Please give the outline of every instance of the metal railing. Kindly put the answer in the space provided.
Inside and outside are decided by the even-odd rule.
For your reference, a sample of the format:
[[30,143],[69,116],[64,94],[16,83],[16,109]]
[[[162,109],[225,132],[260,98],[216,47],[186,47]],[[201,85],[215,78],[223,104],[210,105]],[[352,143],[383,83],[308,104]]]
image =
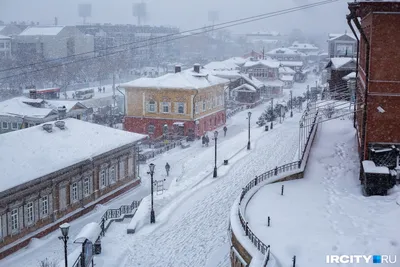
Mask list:
[[[284,173],[301,169],[301,165],[303,160],[306,153],[306,149],[305,149],[301,151],[302,155],[300,160],[275,167],[275,168],[264,173],[251,180],[242,190],[242,192],[240,196],[238,212],[240,223],[246,235],[257,249],[259,251],[264,255],[266,255],[265,261],[263,265],[267,266],[270,256],[270,245],[267,245],[258,238],[248,225],[248,223],[245,219],[241,212],[240,206],[242,201],[245,196],[252,188],[256,186],[260,183],[270,178],[278,175]],[[307,148],[312,136],[312,133],[317,124],[315,123],[318,117],[318,113],[316,113],[314,119],[313,123],[309,132],[306,143],[305,148]]]
[[[127,215],[132,215],[134,211],[134,210],[138,208],[141,202],[141,200],[137,201],[133,201],[130,205],[122,205],[120,208],[116,209],[109,209],[105,212],[101,218],[101,221],[99,222],[101,229],[101,236],[104,236],[108,228],[112,222],[116,219],[123,217],[122,219]],[[109,222],[106,226],[106,220],[110,220],[110,224]]]

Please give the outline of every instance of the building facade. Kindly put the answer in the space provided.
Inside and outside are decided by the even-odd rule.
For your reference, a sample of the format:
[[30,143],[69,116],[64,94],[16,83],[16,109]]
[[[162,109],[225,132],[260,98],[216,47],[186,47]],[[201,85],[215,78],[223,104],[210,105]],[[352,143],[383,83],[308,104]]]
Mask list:
[[226,120],[225,113],[225,105],[224,94],[225,86],[228,81],[209,74],[202,73],[200,65],[195,65],[193,69],[182,72],[180,67],[176,67],[175,73],[169,74],[156,78],[142,78],[120,86],[126,90],[126,99],[127,113],[124,119],[124,129],[135,132],[147,134],[152,138],[156,138],[165,135],[174,134],[180,136],[194,136],[198,137],[224,124]]
[[[353,22],[361,19],[361,27],[357,27],[357,23],[353,24],[360,33],[360,48],[356,94],[357,109],[355,122],[357,130],[358,142],[361,160],[371,159],[379,165],[384,165],[393,169],[397,164],[396,159],[399,154],[395,151],[400,141],[400,132],[397,127],[398,115],[400,104],[400,69],[392,66],[399,66],[400,60],[397,45],[400,41],[400,36],[397,32],[400,24],[400,3],[390,2],[357,2],[349,3],[350,17]],[[380,153],[372,153],[380,148],[386,148]],[[386,159],[381,161],[378,159]]]
[[356,57],[357,49],[357,42],[355,38],[351,35],[346,32],[343,34],[329,34],[328,45],[328,58],[343,57]]
[[342,79],[346,76],[356,70],[356,60],[353,58],[331,58],[329,62],[326,67],[327,73],[327,81],[329,85],[329,91],[331,95],[336,99],[341,99],[349,95],[349,91],[347,86],[347,82]]
[[79,54],[83,54],[88,57],[93,56],[94,44],[93,36],[83,34],[77,27],[73,26],[30,26],[18,35],[13,38],[14,45],[13,46],[13,52],[18,59],[25,60],[33,57],[45,59],[55,59]]
[[7,36],[0,35],[0,59],[3,58],[10,58],[11,56],[11,38]]
[[[9,154],[0,163],[3,172],[10,180],[1,182],[0,201],[0,259],[27,244],[30,238],[44,235],[63,222],[71,220],[91,210],[96,204],[115,196],[141,183],[136,171],[136,142],[146,137],[145,136],[118,130],[73,119],[65,119],[65,129],[54,126],[51,133],[38,126],[23,130],[17,134],[11,133],[0,136],[0,143],[7,144],[2,146],[5,150],[10,149]],[[53,152],[48,150],[46,155],[38,152],[37,148],[44,147],[49,141],[52,145]],[[93,145],[98,141],[100,136],[108,149],[100,149]],[[31,170],[29,165],[42,161],[45,166]],[[68,150],[81,149],[80,153],[64,157],[59,156],[69,154]],[[13,169],[13,166],[25,166],[26,173]],[[52,164],[45,163],[48,158],[52,158]],[[82,141],[90,145],[83,145],[86,149],[82,147]],[[79,209],[79,214],[72,213]],[[62,133],[69,131],[68,136]],[[23,156],[15,151],[23,152]]]
[[274,49],[266,53],[266,57],[267,56],[275,60],[282,61],[304,61],[306,55],[295,50],[290,49],[286,48],[276,48],[278,49]]

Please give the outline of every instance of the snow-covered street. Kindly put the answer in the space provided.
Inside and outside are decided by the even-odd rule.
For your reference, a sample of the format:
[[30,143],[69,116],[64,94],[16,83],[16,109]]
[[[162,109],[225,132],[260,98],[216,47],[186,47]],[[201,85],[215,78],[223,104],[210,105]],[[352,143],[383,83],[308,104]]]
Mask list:
[[[202,183],[186,192],[186,197],[175,200],[180,202],[176,209],[169,209],[168,206],[175,203],[169,203],[156,218],[160,221],[155,225],[147,225],[134,235],[126,235],[126,224],[114,224],[109,230],[103,241],[105,253],[95,259],[98,266],[227,266],[229,261],[229,242],[227,233],[230,208],[234,200],[238,195],[243,185],[256,175],[283,163],[293,161],[297,151],[298,137],[298,127],[299,113],[293,118],[286,120],[282,125],[278,125],[273,131],[263,132],[261,128],[253,130],[255,136],[260,136],[253,143],[253,149],[249,154],[246,150],[237,156],[237,162],[224,174],[215,179],[209,177]],[[247,140],[239,135],[231,143],[237,143],[240,139]],[[121,265],[122,261],[126,265]]]
[[[263,242],[271,246],[271,251],[283,266],[291,266],[292,257],[296,254],[297,260],[296,266],[319,267],[326,265],[326,255],[391,255],[391,260],[396,254],[398,259],[400,236],[397,229],[400,215],[400,207],[395,203],[400,194],[398,186],[394,187],[388,196],[381,196],[363,197],[358,177],[359,163],[354,129],[351,120],[334,120],[321,124],[311,151],[304,179],[266,185],[255,194],[247,205],[246,214],[250,227]],[[344,264],[348,266],[369,266],[366,262],[354,263]],[[286,186],[284,196],[280,195],[282,183]],[[271,227],[267,227],[267,219],[269,215],[271,219]],[[394,264],[381,264],[386,267]]]

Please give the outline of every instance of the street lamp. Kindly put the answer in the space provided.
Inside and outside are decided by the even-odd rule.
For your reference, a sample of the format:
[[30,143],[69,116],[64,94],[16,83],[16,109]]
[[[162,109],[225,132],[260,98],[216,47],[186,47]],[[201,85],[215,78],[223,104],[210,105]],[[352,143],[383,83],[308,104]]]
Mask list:
[[155,166],[152,162],[150,165],[149,163],[149,170],[151,170],[147,173],[150,174],[151,178],[151,210],[150,219],[150,223],[155,223],[155,216],[153,202],[153,192],[154,182],[153,178]]
[[250,120],[252,113],[250,112],[248,112],[248,140],[247,149],[250,150]]
[[290,92],[290,97],[291,101],[290,99],[291,105],[291,110],[290,117],[293,117],[293,104],[292,93],[292,89]]
[[213,176],[215,179],[217,176],[217,145],[218,131],[216,131],[214,132],[215,148],[215,164]]
[[67,223],[65,223],[59,226],[60,229],[62,234],[63,235],[58,238],[64,242],[64,251],[65,263],[65,267],[68,267],[67,252],[67,242],[69,238],[68,234],[70,225]]

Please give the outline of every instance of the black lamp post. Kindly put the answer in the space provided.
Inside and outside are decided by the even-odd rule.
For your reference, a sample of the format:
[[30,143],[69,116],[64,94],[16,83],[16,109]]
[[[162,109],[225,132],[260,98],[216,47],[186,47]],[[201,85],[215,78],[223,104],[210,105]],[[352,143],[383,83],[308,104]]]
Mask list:
[[217,145],[218,131],[216,131],[214,132],[215,148],[215,165],[213,175],[214,178],[218,177],[217,176]]
[[247,149],[250,150],[250,120],[252,113],[250,112],[248,112],[248,140]]
[[293,117],[293,104],[292,93],[292,89],[290,92],[291,105],[290,109],[291,107],[291,110],[290,117]]
[[65,267],[68,267],[67,250],[67,242],[69,238],[68,234],[70,225],[67,223],[65,223],[59,226],[60,229],[62,234],[63,235],[58,238],[64,242],[64,251],[65,263]]
[[151,178],[151,210],[150,219],[150,223],[155,223],[155,217],[153,201],[153,192],[154,182],[153,178],[155,166],[152,162],[150,165],[149,163],[149,170],[151,170],[147,173],[150,174]]

